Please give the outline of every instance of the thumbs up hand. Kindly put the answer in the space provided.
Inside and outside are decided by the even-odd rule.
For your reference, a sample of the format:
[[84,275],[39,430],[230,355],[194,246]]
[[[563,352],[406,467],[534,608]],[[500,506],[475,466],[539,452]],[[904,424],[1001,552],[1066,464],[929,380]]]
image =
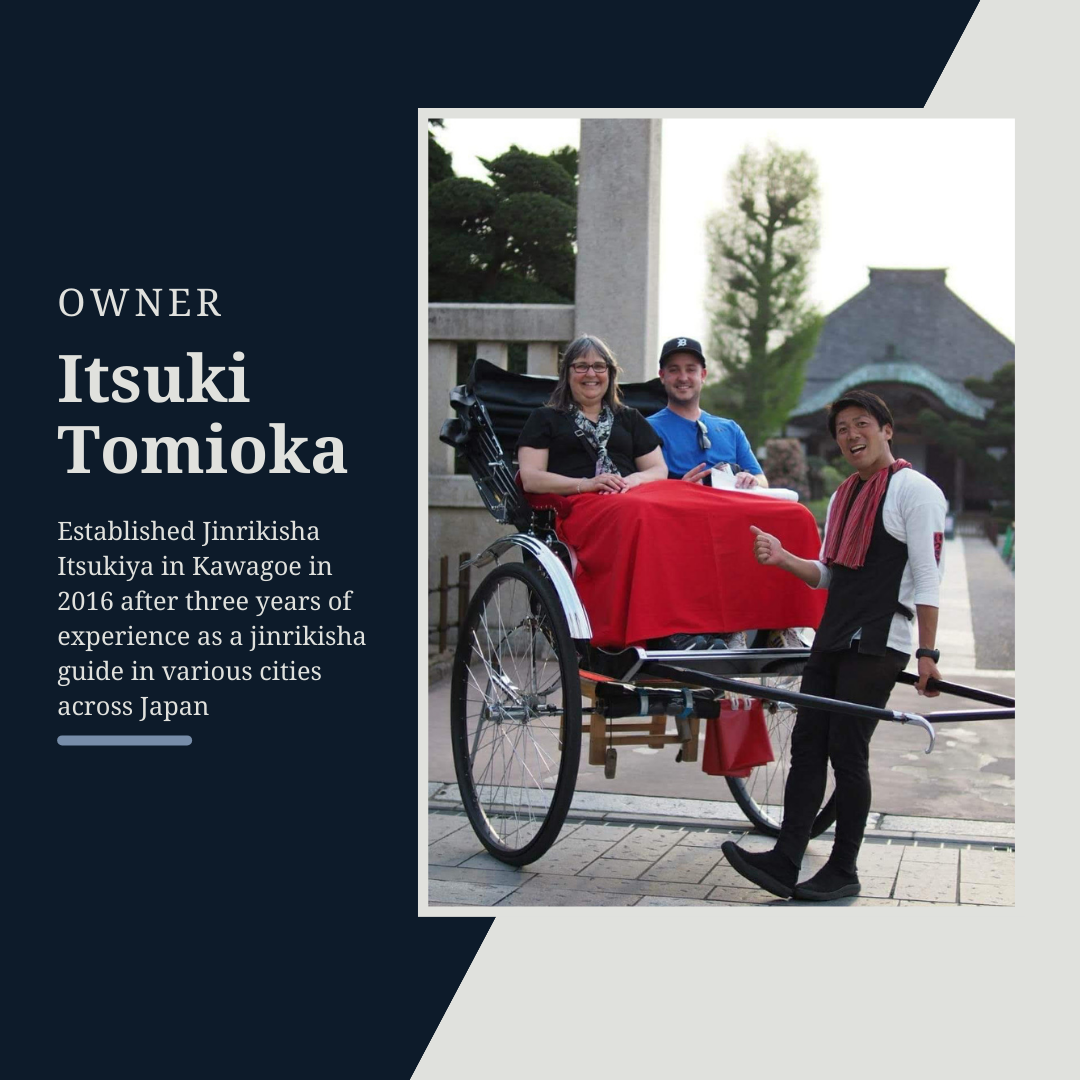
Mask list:
[[781,565],[785,551],[780,542],[776,537],[763,531],[752,525],[750,529],[754,537],[754,556],[761,565],[777,566]]

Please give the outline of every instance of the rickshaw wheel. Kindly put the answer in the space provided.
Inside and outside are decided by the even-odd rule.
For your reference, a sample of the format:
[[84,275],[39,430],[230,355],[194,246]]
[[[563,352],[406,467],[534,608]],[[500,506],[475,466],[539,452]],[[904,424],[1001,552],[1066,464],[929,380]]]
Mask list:
[[515,563],[499,566],[484,579],[471,601],[455,654],[451,690],[451,738],[456,774],[464,807],[477,837],[494,857],[513,866],[536,861],[556,841],[572,800],[580,758],[582,705],[576,652],[563,610],[545,574],[530,566]]
[[[757,831],[770,836],[778,836],[783,815],[784,792],[790,755],[790,738],[797,710],[779,703],[765,703],[765,719],[776,760],[766,765],[755,768],[747,778],[727,777],[727,783],[735,801]],[[830,769],[826,801],[815,819],[811,833],[812,838],[820,835],[834,823],[836,814],[832,774]],[[763,685],[774,685],[783,689],[798,689],[798,680],[785,676],[762,678]]]

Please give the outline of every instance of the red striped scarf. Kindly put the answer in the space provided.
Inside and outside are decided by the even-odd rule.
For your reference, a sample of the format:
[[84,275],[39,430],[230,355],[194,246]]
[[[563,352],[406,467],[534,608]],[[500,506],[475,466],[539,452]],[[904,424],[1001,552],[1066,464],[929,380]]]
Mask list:
[[857,473],[847,478],[837,490],[830,515],[830,523],[823,561],[828,566],[834,563],[853,569],[861,568],[864,564],[880,502],[885,495],[890,475],[901,469],[911,467],[910,462],[898,458],[891,465],[880,470],[855,493],[859,485],[859,477]]

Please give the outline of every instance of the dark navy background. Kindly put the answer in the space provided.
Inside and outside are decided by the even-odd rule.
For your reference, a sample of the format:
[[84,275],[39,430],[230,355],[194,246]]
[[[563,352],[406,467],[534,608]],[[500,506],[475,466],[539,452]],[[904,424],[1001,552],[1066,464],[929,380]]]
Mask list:
[[[10,981],[48,1033],[34,1039],[38,1076],[93,1062],[112,1075],[342,1075],[378,1058],[380,1076],[411,1074],[491,920],[417,918],[417,687],[415,485],[426,408],[415,340],[413,157],[416,130],[410,113],[359,130],[349,84],[320,81],[318,100],[292,82],[225,97],[170,117],[154,108],[115,126],[102,119],[116,101],[86,67],[68,85],[94,108],[29,125],[21,132],[7,321],[11,331],[6,368],[5,778],[16,854],[6,876],[19,911],[10,922],[21,955]],[[202,350],[206,369],[244,351],[248,404],[153,404],[144,389],[135,404],[91,404],[80,373],[82,404],[63,404],[62,353],[82,353],[80,365],[180,366],[186,397],[191,350]],[[283,648],[59,647],[58,630],[89,628],[249,629],[252,623],[288,629],[305,622],[365,631],[365,647]],[[319,527],[318,543],[58,542],[58,520],[178,524],[215,518],[228,523],[293,519]],[[203,448],[213,421],[223,424],[226,475],[111,474],[101,461],[109,437],[194,436]],[[139,589],[182,596],[194,588],[218,594],[321,594],[319,614],[225,614],[120,612],[119,598]],[[311,441],[300,452],[309,465],[317,436],[341,438],[347,474],[272,475],[272,421]],[[218,558],[330,560],[334,577],[194,578],[193,554]],[[60,748],[59,734],[129,732],[191,734],[188,748]],[[152,559],[155,577],[59,578],[56,557]],[[366,169],[360,139],[378,144],[389,129],[406,159],[392,204],[371,197],[385,179]],[[167,683],[159,664],[252,664],[254,681]],[[220,318],[165,316],[170,288],[215,288]],[[209,717],[137,720],[142,696],[208,701]],[[135,718],[60,718],[63,699],[133,700]],[[227,449],[243,434],[262,438],[269,457],[263,471],[249,477],[232,471]],[[125,681],[56,685],[59,664],[122,664]],[[58,442],[55,429],[70,424],[97,424],[102,438],[86,442],[89,475],[70,475],[71,436]],[[59,590],[113,590],[111,613],[58,612]],[[277,659],[322,667],[319,682],[260,682],[256,669]],[[90,289],[130,289],[121,316],[98,317]],[[136,288],[163,289],[162,316],[136,318]],[[81,289],[87,304],[78,318],[61,315],[58,296],[68,286]],[[331,613],[324,599],[353,589],[352,612]],[[155,683],[130,682],[131,661],[158,668]],[[162,555],[184,561],[188,577],[160,577]]]
[[[413,120],[408,106],[394,114],[380,104],[406,74],[398,50],[358,60],[356,28],[313,18],[300,25],[189,28],[176,16],[165,35],[95,11],[14,34],[24,75],[10,101],[5,394],[5,792],[8,809],[11,970],[19,1012],[10,1019],[45,1076],[77,1063],[118,1076],[217,1074],[340,1075],[366,1066],[387,1077],[411,1074],[491,922],[487,918],[416,918],[416,557],[412,542],[417,466],[426,420],[422,341],[414,347]],[[922,106],[976,4],[934,5],[934,19],[875,8],[876,28],[801,27],[790,63],[778,58],[762,91],[794,106]],[[262,438],[272,459],[272,421],[311,441],[328,434],[342,439],[347,475],[269,475],[171,475],[109,474],[100,451],[110,436],[205,436],[216,419],[225,450],[242,434]],[[248,404],[150,404],[144,391],[136,404],[63,404],[62,352],[115,366],[180,366],[185,378],[191,350],[222,367],[243,350]],[[365,631],[365,648],[100,648],[90,654],[55,644],[59,629],[292,627],[304,621]],[[353,612],[308,614],[58,613],[58,590],[243,594],[353,592]],[[57,520],[104,523],[110,519],[170,523],[291,519],[320,527],[319,543],[57,543]],[[234,559],[319,558],[332,562],[333,578],[57,578],[57,557],[183,558],[195,554]],[[320,664],[320,682],[131,683],[130,663]],[[59,718],[61,699],[135,700],[142,696],[207,700],[209,717],[161,720]],[[215,288],[221,318],[134,317],[136,289],[172,288]],[[193,746],[179,749],[58,748],[57,734],[130,730],[191,734]],[[69,476],[70,440],[56,441],[59,424],[98,424],[102,438],[86,443],[90,475]],[[122,664],[124,682],[56,685],[59,664]],[[130,289],[121,317],[96,315],[91,288]],[[57,299],[66,287],[80,288],[88,305],[77,319],[61,316]],[[762,85],[738,79],[738,49],[723,57],[726,86]]]

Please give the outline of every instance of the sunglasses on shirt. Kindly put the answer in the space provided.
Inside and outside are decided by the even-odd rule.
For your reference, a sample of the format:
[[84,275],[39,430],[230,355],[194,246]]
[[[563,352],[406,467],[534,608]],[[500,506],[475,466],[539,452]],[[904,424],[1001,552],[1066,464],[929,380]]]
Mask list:
[[[696,420],[697,432],[697,436],[699,448],[703,451],[707,450],[711,448],[711,442],[708,436],[708,429],[704,421]],[[742,471],[741,467],[733,462],[718,462],[715,467],[728,468],[734,476]],[[711,486],[711,480],[706,476],[705,481],[707,486]]]

